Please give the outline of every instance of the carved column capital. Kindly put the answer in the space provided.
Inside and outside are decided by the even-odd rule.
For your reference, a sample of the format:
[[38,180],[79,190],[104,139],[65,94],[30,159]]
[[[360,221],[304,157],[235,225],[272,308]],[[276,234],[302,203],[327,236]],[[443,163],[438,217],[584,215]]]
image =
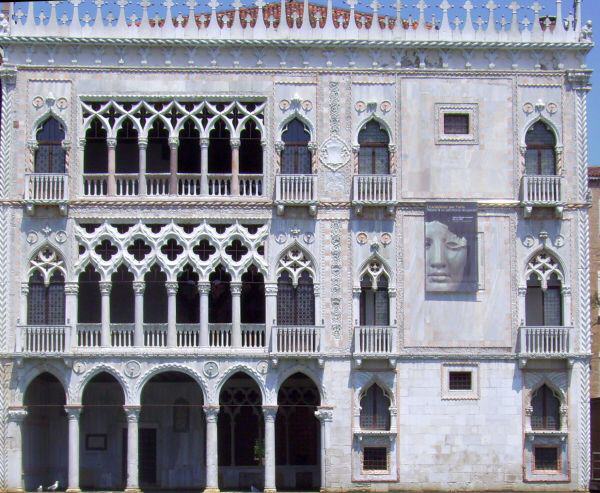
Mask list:
[[106,139],[107,145],[109,149],[115,149],[116,147],[117,142],[116,138],[112,137],[110,137]]
[[28,295],[29,293],[29,284],[27,283],[22,283],[21,286],[21,293],[24,295]]
[[64,285],[64,291],[66,295],[77,295],[79,291],[79,284],[76,282],[65,282]]
[[572,90],[579,91],[589,92],[591,89],[591,79],[592,71],[585,69],[578,70],[568,70],[566,77],[567,81],[570,85]]
[[169,140],[169,146],[172,148],[170,149],[177,148],[179,145],[179,138],[177,137],[171,137],[167,140]]
[[177,294],[178,288],[178,282],[174,281],[168,281],[164,283],[167,291],[168,296],[174,296]]
[[201,138],[200,141],[200,147],[203,148],[207,148],[209,147],[210,139],[208,138]]
[[17,76],[17,68],[14,66],[4,65],[0,70],[0,79],[4,85],[15,85]]
[[242,283],[240,282],[231,282],[230,285],[231,296],[240,296],[241,294],[242,287]]
[[141,407],[139,406],[132,406],[126,405],[125,404],[124,409],[126,416],[127,422],[134,423],[139,421],[139,416],[141,411]]
[[136,296],[141,296],[144,294],[145,288],[145,282],[141,281],[135,281],[131,284],[133,285],[133,290]]
[[279,153],[283,151],[285,147],[285,143],[283,141],[279,140],[277,141],[276,141],[274,145],[276,152],[280,152]]
[[278,406],[274,405],[263,405],[262,408],[264,416],[266,421],[272,421],[274,422],[276,418]]
[[206,281],[201,281],[199,282],[198,283],[198,290],[200,294],[208,295],[210,293],[211,289],[211,283]]
[[308,149],[312,152],[314,153],[318,148],[318,143],[315,141],[309,141],[307,145]]
[[241,143],[241,140],[238,138],[232,138],[231,137],[230,142],[231,147],[236,149],[240,147]]
[[83,409],[82,406],[78,405],[66,405],[65,407],[65,411],[67,414],[69,420],[78,420],[80,416]]
[[218,418],[219,411],[220,409],[218,405],[205,405],[207,406],[203,406],[203,408],[206,418],[207,422],[209,422],[216,423]]
[[39,148],[37,140],[33,139],[29,139],[27,142],[27,145],[28,149],[32,152],[34,152]]
[[277,283],[265,283],[264,287],[265,291],[265,296],[272,296],[276,297],[278,292],[278,287]]
[[314,414],[317,419],[323,423],[324,422],[331,422],[333,418],[333,409],[330,407],[318,407]]
[[148,139],[146,138],[139,138],[138,141],[138,145],[140,149],[147,149],[148,143]]
[[27,415],[27,410],[23,407],[13,407],[8,409],[7,417],[10,422],[19,423],[19,424],[23,422]]
[[80,138],[78,141],[78,147],[81,151],[82,150],[85,148],[86,143],[86,139],[84,138]]
[[111,294],[110,293],[112,288],[112,283],[107,281],[103,281],[99,282],[99,287],[101,295],[107,296]]

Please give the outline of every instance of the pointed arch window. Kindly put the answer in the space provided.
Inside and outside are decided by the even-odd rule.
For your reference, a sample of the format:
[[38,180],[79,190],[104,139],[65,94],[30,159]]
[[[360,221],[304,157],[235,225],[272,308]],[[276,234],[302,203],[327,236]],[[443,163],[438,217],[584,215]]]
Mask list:
[[531,426],[532,430],[560,430],[560,400],[550,388],[544,384],[534,394],[531,401],[532,412],[531,417]]
[[101,279],[100,274],[96,271],[92,265],[88,265],[84,271],[79,275],[78,282],[78,300],[77,304],[78,310],[78,323],[101,323],[101,295],[99,283]]
[[310,139],[310,133],[304,124],[296,118],[288,123],[282,134],[282,140],[285,144],[281,154],[281,174],[312,174],[311,157],[311,153],[308,146]]
[[374,278],[366,272],[361,279],[360,312],[360,324],[363,326],[389,326],[389,302],[388,281],[387,277],[384,273],[376,278]]
[[35,155],[34,173],[66,173],[66,154],[62,144],[65,138],[65,131],[63,126],[57,119],[50,117],[40,124],[36,132],[37,148]]
[[135,297],[133,287],[134,275],[122,264],[111,277],[112,285],[110,293],[110,323],[134,323],[135,319],[134,309]]
[[215,124],[209,135],[208,160],[208,173],[217,173],[230,174],[232,162],[231,139],[230,133],[224,121],[220,118]]
[[241,323],[256,324],[265,324],[265,300],[264,277],[253,264],[242,276],[241,306]]
[[528,129],[525,140],[526,144],[525,169],[527,175],[557,175],[556,162],[556,136],[544,122],[538,121]]
[[220,264],[209,277],[211,288],[209,298],[209,323],[232,323],[232,308],[231,285],[231,277]]
[[164,122],[160,118],[156,118],[148,134],[148,140],[146,169],[147,173],[168,173],[170,170],[170,157],[169,132]]
[[263,173],[263,150],[261,140],[261,134],[255,121],[250,119],[246,123],[240,134],[240,141],[239,160],[240,164],[239,169],[240,173],[259,174]]
[[178,164],[178,173],[201,173],[200,152],[200,134],[194,123],[190,118],[184,124],[179,133]]
[[28,325],[65,325],[65,299],[64,284],[65,280],[62,272],[55,270],[49,278],[49,282],[45,282],[44,277],[40,271],[36,270],[31,274],[29,281],[28,308],[27,313],[28,317],[27,321]]
[[373,383],[363,395],[360,401],[360,425],[361,429],[370,430],[389,430],[391,421],[390,416],[390,400],[381,387]]
[[389,174],[390,170],[389,135],[376,120],[371,120],[365,124],[358,134],[359,151],[358,160],[359,174],[373,175],[380,174]]
[[525,304],[526,308],[526,326],[563,326],[563,318],[562,273],[557,261],[549,254],[542,252],[530,261],[528,265],[528,274]]
[[117,134],[115,157],[115,169],[116,173],[139,173],[139,157],[138,132],[131,120],[128,118],[123,121],[123,123]]
[[86,132],[86,140],[84,152],[84,173],[108,173],[108,155],[107,132],[98,118],[94,118]]

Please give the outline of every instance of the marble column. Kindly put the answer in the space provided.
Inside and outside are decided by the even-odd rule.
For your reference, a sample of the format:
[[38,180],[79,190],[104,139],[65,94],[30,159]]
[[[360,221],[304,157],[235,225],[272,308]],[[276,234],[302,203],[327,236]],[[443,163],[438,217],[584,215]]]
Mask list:
[[65,341],[65,350],[68,351],[77,346],[77,332],[78,310],[78,297],[79,285],[75,282],[66,282],[64,286],[65,294],[65,322],[66,326]]
[[132,283],[135,297],[134,322],[134,347],[144,347],[144,300],[145,282],[136,281]]
[[320,452],[321,474],[321,491],[328,489],[329,485],[327,475],[327,453],[329,446],[329,430],[333,412],[332,408],[321,406],[315,411],[315,415],[321,424],[320,435]]
[[147,194],[146,167],[147,163],[147,152],[148,140],[144,138],[140,138],[138,141],[139,153],[139,192],[140,196],[146,196]]
[[177,332],[176,323],[177,319],[176,304],[176,298],[178,287],[178,282],[174,281],[170,281],[165,283],[168,299],[168,313],[167,336],[167,347],[173,348],[177,346]]
[[360,297],[362,291],[360,287],[354,287],[352,290],[352,308],[353,314],[352,312],[353,323],[354,327],[358,327],[361,323],[360,302]]
[[267,348],[274,347],[272,344],[272,328],[276,325],[277,309],[277,294],[278,290],[277,283],[265,283],[265,335]]
[[209,138],[200,138],[201,154],[201,195],[205,196],[208,195],[208,156]]
[[170,154],[170,167],[169,190],[170,195],[177,195],[177,191],[178,185],[177,180],[178,154],[179,138],[169,138]]
[[264,460],[265,474],[264,493],[276,493],[276,473],[275,434],[275,423],[277,411],[277,406],[263,406],[263,411],[265,423],[265,436],[264,445],[265,455]]
[[218,476],[218,430],[217,423],[219,411],[219,406],[204,406],[204,410],[206,418],[206,426],[207,430],[206,435],[206,485],[204,493],[219,493]]
[[112,196],[116,195],[116,175],[115,177],[116,169],[116,138],[107,138],[108,154],[108,166],[107,189],[108,195]]
[[139,453],[138,448],[139,444],[138,435],[140,408],[139,406],[124,406],[127,419],[127,476],[125,493],[140,493],[138,475],[138,461]]
[[111,347],[110,321],[110,296],[112,285],[110,282],[102,281],[99,285],[101,296],[101,347]]
[[242,284],[239,282],[231,282],[230,286],[232,302],[232,347],[242,347],[241,320],[241,294]]
[[67,493],[77,493],[81,491],[79,485],[79,455],[80,433],[80,424],[79,420],[82,409],[82,406],[64,406],[68,417],[68,478]]
[[7,447],[5,451],[7,461],[9,465],[7,473],[7,493],[24,493],[23,468],[23,456],[22,458],[23,444],[22,434],[23,422],[27,414],[26,408],[9,408],[7,417],[8,419],[6,433],[7,443]]
[[231,144],[232,155],[231,176],[231,194],[235,196],[239,195],[240,191],[239,184],[239,155],[240,139],[232,138],[230,142]]
[[210,282],[199,282],[198,286],[200,302],[200,347],[209,347],[209,297],[211,286]]
[[[28,283],[21,283],[21,296],[20,317],[19,324],[24,326],[28,324],[28,303],[29,287]],[[17,327],[15,334],[15,348],[16,352],[22,352],[24,349],[22,327]]]

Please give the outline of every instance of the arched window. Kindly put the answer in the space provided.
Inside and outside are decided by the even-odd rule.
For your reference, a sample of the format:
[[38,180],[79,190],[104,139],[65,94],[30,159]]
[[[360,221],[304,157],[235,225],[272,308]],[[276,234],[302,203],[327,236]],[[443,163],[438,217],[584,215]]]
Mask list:
[[251,266],[242,276],[241,306],[241,323],[254,324],[265,324],[265,300],[264,279],[263,275],[259,272],[255,266]]
[[560,400],[548,386],[544,384],[534,394],[531,401],[532,412],[531,419],[531,428],[534,430],[560,430]]
[[557,173],[556,166],[556,138],[554,134],[545,123],[538,121],[528,129],[525,140],[527,149],[525,159],[526,175],[554,175]]
[[51,276],[48,283],[44,283],[44,276],[36,269],[31,275],[29,280],[28,309],[28,325],[65,325],[65,307],[64,278],[62,272],[55,270]]
[[259,174],[263,173],[263,151],[261,141],[261,135],[254,120],[248,120],[240,134],[239,167],[240,173]]
[[282,134],[282,140],[285,145],[281,154],[281,174],[312,174],[311,155],[308,145],[310,138],[310,134],[304,124],[299,119],[293,119],[286,126]]
[[163,121],[157,117],[148,133],[147,161],[146,168],[147,173],[169,173],[170,169],[170,156],[169,133]]
[[360,323],[363,327],[372,325],[379,326],[389,326],[389,304],[388,279],[384,274],[379,276],[375,283],[372,277],[368,274],[364,274],[361,280],[360,311]]
[[211,285],[211,289],[209,297],[209,323],[232,323],[232,309],[231,286],[231,277],[220,264],[209,277]]
[[101,296],[99,284],[101,278],[92,265],[88,265],[84,271],[79,275],[78,284],[78,323],[101,323]]
[[134,310],[135,298],[133,287],[134,276],[128,270],[124,265],[121,265],[111,278],[112,284],[110,295],[110,323],[133,323],[135,320]]
[[86,132],[86,141],[84,153],[84,173],[108,173],[108,157],[107,134],[105,129],[98,118],[94,118]]
[[231,150],[230,133],[224,121],[219,119],[209,134],[208,163],[208,173],[216,173],[231,174],[231,161],[232,155]]
[[177,323],[200,323],[198,283],[199,278],[190,265],[186,265],[177,278],[178,286],[176,297],[176,313]]
[[358,134],[359,152],[358,160],[359,170],[359,174],[373,175],[378,174],[390,174],[390,168],[389,141],[389,136],[376,120],[371,120],[365,124]]
[[526,308],[526,326],[563,326],[562,273],[556,260],[549,254],[542,252],[532,259],[528,264],[528,274],[525,304]]
[[307,271],[303,271],[300,275],[297,283],[295,286],[289,272],[285,271],[279,276],[278,283],[277,306],[277,322],[279,326],[294,325],[303,325],[310,326],[315,325],[315,307],[314,286],[313,281],[310,275]]
[[130,119],[125,119],[121,127],[117,133],[117,137],[115,155],[115,169],[116,173],[139,173],[139,156],[138,133]]
[[50,117],[39,126],[36,133],[37,149],[35,154],[34,173],[66,173],[65,158],[65,151],[61,145],[65,137],[65,132],[63,126],[54,118]]
[[178,164],[178,173],[201,173],[200,152],[200,134],[193,121],[188,118],[179,133]]
[[168,306],[166,284],[166,274],[162,272],[159,266],[154,264],[148,273],[144,277],[145,284],[144,295],[144,312],[143,317],[144,323],[167,323]]
[[360,401],[360,428],[367,430],[390,430],[390,401],[382,389],[376,384],[372,384],[363,395]]

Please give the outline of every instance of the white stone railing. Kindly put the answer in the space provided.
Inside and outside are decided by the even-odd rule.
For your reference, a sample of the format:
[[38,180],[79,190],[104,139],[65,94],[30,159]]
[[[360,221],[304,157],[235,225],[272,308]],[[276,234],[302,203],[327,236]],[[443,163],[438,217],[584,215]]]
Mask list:
[[395,334],[397,328],[389,326],[358,326],[354,328],[354,353],[358,355],[369,356],[384,355],[386,356],[392,354],[396,351],[395,344]]
[[161,196],[169,194],[169,185],[170,173],[149,173],[145,175],[146,183],[146,191],[147,195],[156,196]]
[[143,325],[144,337],[144,347],[167,347],[167,323],[146,323]]
[[241,327],[242,343],[242,347],[247,348],[264,348],[266,345],[266,332],[264,324],[242,324]]
[[547,206],[551,207],[564,202],[563,193],[564,184],[562,176],[544,175],[524,175],[522,181],[522,202],[528,204],[539,206]]
[[[299,22],[281,22],[279,13],[270,16],[266,10],[270,3],[262,3],[258,15],[252,1],[240,2],[227,12],[221,23],[217,21],[218,2],[211,3],[211,13],[200,13],[201,2],[188,2],[189,7],[180,15],[172,10],[172,1],[157,23],[148,11],[149,3],[138,0],[129,3],[134,5],[125,9],[126,2],[119,2],[110,11],[109,17],[100,4],[94,5],[91,0],[70,0],[73,5],[73,15],[53,2],[45,10],[44,17],[36,18],[33,13],[33,1],[26,4],[9,3],[12,22],[0,32],[6,29],[11,36],[96,38],[159,39],[231,39],[254,40],[262,39],[287,40],[374,40],[505,42],[577,42],[588,37],[586,28],[580,21],[580,8],[563,20],[561,3],[557,2],[557,8],[544,13],[557,18],[555,22],[548,17],[540,18],[541,6],[536,2],[530,8],[534,12],[532,20],[519,15],[519,10],[529,12],[514,3],[506,9],[490,1],[481,23],[475,23],[471,13],[473,6],[470,2],[455,7],[460,13],[454,22],[454,6],[444,1],[436,10],[422,1],[417,4],[417,16],[412,23],[402,9],[402,2],[398,2],[394,16],[384,16],[378,12],[379,3],[370,4],[376,6],[362,15],[355,15],[354,2],[350,3],[349,16],[345,17],[339,7],[318,6],[314,11],[306,0],[300,9],[293,9]],[[241,21],[249,11],[261,20],[254,25]],[[437,28],[431,29],[431,19],[435,13]],[[326,19],[323,25],[315,18],[317,13]],[[367,17],[371,19],[370,27],[362,26]],[[503,16],[507,16],[507,22],[497,22]],[[338,17],[343,18],[336,28]],[[290,5],[287,15],[292,17]],[[88,9],[92,14],[83,15]],[[404,22],[396,22],[400,17]]]
[[137,196],[139,193],[139,188],[138,183],[139,175],[136,173],[121,173],[115,174],[116,194],[118,196]]
[[572,352],[570,332],[574,329],[570,327],[520,327],[520,345],[519,354],[523,355],[538,356],[542,356],[563,355]]
[[68,174],[36,173],[29,173],[25,175],[25,193],[24,197],[25,201],[40,204],[48,204],[64,202],[68,201]]
[[227,196],[231,195],[231,174],[208,174],[207,178],[208,184],[208,195],[215,196]]
[[319,354],[321,347],[321,327],[313,326],[279,326],[272,329],[272,351],[278,355],[313,354]]
[[292,205],[301,205],[310,204],[316,202],[316,175],[276,175],[276,193],[275,198],[276,202]]
[[108,174],[105,173],[101,174],[83,174],[83,195],[96,197],[97,196],[106,196],[108,193]]
[[77,323],[77,347],[84,348],[93,348],[101,346],[101,323]]
[[62,325],[58,326],[28,326],[18,326],[16,345],[17,352],[36,353],[61,353],[68,349],[68,334],[71,327]]
[[133,347],[134,343],[134,323],[110,323],[111,346],[120,348],[125,347]]
[[263,174],[239,174],[239,192],[241,196],[263,196]]
[[201,331],[200,324],[188,324],[176,324],[177,340],[177,346],[187,348],[195,348],[200,347],[200,337]]
[[202,179],[202,175],[195,173],[188,174],[178,174],[178,195],[183,196],[198,196],[202,195],[201,185]]
[[209,326],[209,346],[216,348],[227,348],[231,346],[232,338],[232,325],[224,323],[210,323]]
[[396,202],[396,179],[395,175],[355,175],[353,182],[353,203],[380,205],[390,205]]

